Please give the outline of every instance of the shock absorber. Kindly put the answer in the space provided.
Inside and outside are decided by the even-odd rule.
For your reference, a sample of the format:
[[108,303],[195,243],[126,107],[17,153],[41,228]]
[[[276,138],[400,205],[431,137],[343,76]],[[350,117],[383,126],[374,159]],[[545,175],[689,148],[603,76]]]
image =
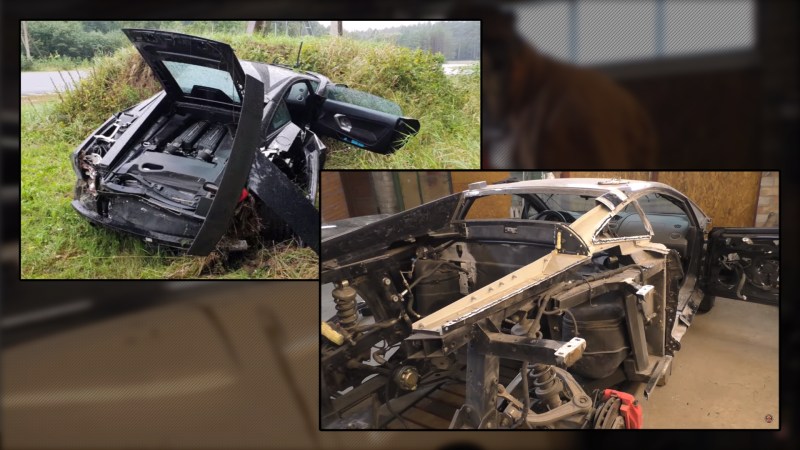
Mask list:
[[557,378],[552,366],[539,363],[533,365],[533,373],[535,389],[535,396],[539,399],[551,410],[561,405],[560,393],[563,389],[563,384],[559,378]]
[[348,285],[347,281],[344,281],[332,291],[332,295],[336,304],[336,313],[340,326],[348,332],[352,332],[358,321],[356,299],[356,290]]

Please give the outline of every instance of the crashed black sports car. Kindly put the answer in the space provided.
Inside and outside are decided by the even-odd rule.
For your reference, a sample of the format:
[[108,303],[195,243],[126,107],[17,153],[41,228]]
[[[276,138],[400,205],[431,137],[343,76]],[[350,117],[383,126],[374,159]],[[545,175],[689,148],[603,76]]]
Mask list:
[[334,316],[323,317],[320,350],[322,428],[639,428],[642,415],[632,391],[648,397],[657,385],[666,383],[682,339],[698,311],[710,311],[717,296],[777,305],[779,289],[779,240],[777,228],[710,228],[710,220],[694,202],[666,184],[642,181],[590,179],[557,179],[498,184],[474,183],[469,189],[388,217],[323,225],[321,283],[333,283]]
[[313,203],[317,193],[319,174],[325,162],[326,148],[317,135],[328,136],[371,151],[388,154],[399,149],[419,128],[419,121],[404,117],[395,103],[333,83],[321,74],[296,71],[287,66],[239,61],[229,45],[193,36],[156,30],[124,29],[125,33],[155,74],[164,89],[152,97],[113,116],[81,143],[71,156],[77,179],[73,207],[91,222],[142,237],[145,241],[187,250],[189,254],[204,255],[213,250],[227,230],[239,202],[252,195],[268,232],[288,229],[317,251],[319,246],[319,217]]

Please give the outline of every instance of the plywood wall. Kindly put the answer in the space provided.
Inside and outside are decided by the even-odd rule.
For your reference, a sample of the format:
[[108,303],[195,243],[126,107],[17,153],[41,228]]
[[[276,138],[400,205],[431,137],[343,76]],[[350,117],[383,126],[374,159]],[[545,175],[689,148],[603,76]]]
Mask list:
[[510,172],[498,171],[454,171],[450,173],[453,192],[459,192],[467,189],[470,183],[481,181],[485,181],[490,184],[507,179],[510,175]]
[[712,226],[721,227],[750,227],[754,225],[760,184],[761,172],[659,172],[657,181],[670,185],[677,189],[696,202],[712,219]]
[[[485,198],[475,204],[471,209],[468,217],[497,218],[505,218],[509,217],[511,204],[510,196],[498,196],[491,198]],[[451,180],[453,192],[459,192],[467,189],[470,183],[481,181],[485,181],[490,184],[507,179],[511,174],[508,172],[489,171],[485,172],[472,171],[466,172],[459,171],[457,172],[451,172]]]
[[677,189],[696,202],[701,209],[712,218],[712,226],[723,227],[750,227],[754,225],[761,176],[761,172],[677,172],[663,171],[641,172],[565,172],[561,175],[573,178],[580,177],[609,178],[614,177],[639,180],[656,181],[667,184]]

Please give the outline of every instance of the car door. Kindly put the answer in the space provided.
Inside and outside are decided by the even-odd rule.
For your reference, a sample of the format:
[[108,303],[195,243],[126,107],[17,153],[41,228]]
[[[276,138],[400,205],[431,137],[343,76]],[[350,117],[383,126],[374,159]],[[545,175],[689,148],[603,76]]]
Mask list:
[[330,85],[327,89],[312,128],[318,134],[331,137],[346,143],[378,153],[390,154],[398,150],[405,144],[407,137],[415,135],[421,127],[418,120],[403,116],[400,107],[395,103],[377,96],[339,85]]
[[706,266],[704,280],[704,289],[706,294],[767,304],[777,305],[779,300],[779,228],[714,228],[708,236],[706,251]]

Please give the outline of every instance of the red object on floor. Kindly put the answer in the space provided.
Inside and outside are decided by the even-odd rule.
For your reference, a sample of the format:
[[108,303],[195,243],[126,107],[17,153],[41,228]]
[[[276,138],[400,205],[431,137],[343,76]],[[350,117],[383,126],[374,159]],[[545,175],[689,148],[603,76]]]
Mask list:
[[239,199],[237,203],[240,202],[241,202],[246,199],[249,194],[246,188],[243,188],[242,192]]
[[605,401],[612,397],[616,397],[620,399],[622,403],[620,407],[620,412],[624,419],[627,429],[641,429],[642,423],[642,414],[641,407],[636,399],[633,395],[623,392],[610,389],[606,389],[603,393],[603,401]]

